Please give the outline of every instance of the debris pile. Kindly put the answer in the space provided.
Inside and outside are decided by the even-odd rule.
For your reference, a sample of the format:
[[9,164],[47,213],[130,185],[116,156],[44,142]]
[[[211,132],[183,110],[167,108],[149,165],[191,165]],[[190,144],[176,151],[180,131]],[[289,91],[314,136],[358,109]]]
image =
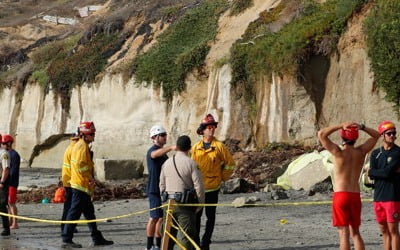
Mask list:
[[[97,182],[96,185],[95,192],[93,196],[93,201],[105,201],[123,199],[136,199],[145,197],[144,188],[144,184],[126,183],[117,184],[109,183],[103,183]],[[43,199],[48,199],[50,202],[54,197],[55,193],[59,185],[54,184],[46,187],[33,188],[29,191],[22,193],[18,193],[18,203],[41,203]]]
[[[290,163],[300,155],[313,150],[312,148],[297,146],[291,146],[280,144],[275,144],[266,149],[258,151],[245,151],[240,148],[237,141],[230,140],[225,142],[231,152],[236,162],[236,167],[232,176],[233,181],[235,178],[245,190],[245,192],[250,192],[259,191],[269,184],[276,183],[277,178],[284,173]],[[146,177],[129,181],[118,181],[96,182],[95,192],[93,196],[93,201],[100,201],[124,199],[131,199],[146,198],[145,187],[147,182]],[[18,201],[21,203],[39,203],[44,199],[52,200],[59,185],[54,184],[43,187],[31,187],[30,191],[18,193]],[[41,169],[39,176],[33,168],[27,170],[23,170],[25,174],[35,175],[36,179],[44,178],[44,176],[59,175],[58,171],[55,175],[54,170]],[[240,192],[244,192],[242,187]]]

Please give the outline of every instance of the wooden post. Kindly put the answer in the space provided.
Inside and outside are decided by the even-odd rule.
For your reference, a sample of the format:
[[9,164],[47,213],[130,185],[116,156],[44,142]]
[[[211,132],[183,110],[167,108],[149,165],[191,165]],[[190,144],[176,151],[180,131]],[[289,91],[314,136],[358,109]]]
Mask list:
[[168,249],[169,241],[169,237],[167,233],[165,232],[171,233],[170,231],[172,223],[173,223],[172,218],[169,213],[170,212],[172,213],[175,207],[171,205],[176,204],[175,200],[171,199],[168,200],[168,205],[166,211],[165,225],[162,240],[161,249],[166,250]]

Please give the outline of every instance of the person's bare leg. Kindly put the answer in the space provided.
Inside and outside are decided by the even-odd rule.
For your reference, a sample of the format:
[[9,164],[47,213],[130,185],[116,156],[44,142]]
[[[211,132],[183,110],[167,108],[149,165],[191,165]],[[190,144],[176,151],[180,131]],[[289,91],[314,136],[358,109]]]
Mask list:
[[399,250],[400,248],[400,241],[399,228],[399,223],[397,222],[393,223],[387,223],[388,229],[390,236],[390,241],[391,249],[394,250]]
[[359,228],[354,228],[350,227],[350,233],[351,237],[353,240],[355,250],[365,250],[365,245],[359,230]]
[[382,234],[383,246],[383,250],[391,250],[391,239],[389,231],[388,224],[384,222],[380,223],[379,222],[379,227]]
[[348,227],[337,227],[338,231],[340,243],[340,250],[350,250],[350,244],[349,231]]
[[155,226],[155,228],[154,237],[159,238],[161,238],[162,237],[161,232],[162,225],[163,219],[161,218],[159,218]]
[[[14,215],[18,215],[18,211],[16,205],[17,204],[8,204],[8,209],[10,214]],[[17,229],[19,228],[18,223],[16,218],[9,217],[10,219],[10,229]]]
[[[12,225],[13,224],[13,220],[14,218],[13,217],[9,217],[9,224]],[[7,205],[7,210],[10,215],[11,213],[10,204]]]
[[155,218],[150,218],[147,225],[146,230],[147,236],[150,237],[154,237],[156,228],[156,225],[159,219]]

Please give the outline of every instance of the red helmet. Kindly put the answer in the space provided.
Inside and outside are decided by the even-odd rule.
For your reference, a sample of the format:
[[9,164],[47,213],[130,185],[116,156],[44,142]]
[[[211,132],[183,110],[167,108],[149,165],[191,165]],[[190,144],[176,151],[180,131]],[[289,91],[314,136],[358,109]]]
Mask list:
[[345,140],[351,141],[355,141],[357,140],[359,136],[359,132],[357,127],[349,127],[346,129],[340,129],[339,132],[340,136]]
[[1,137],[1,143],[6,143],[10,142],[13,143],[14,141],[13,137],[8,134],[3,134]]
[[215,125],[213,126],[217,127],[218,122],[216,122],[212,114],[207,114],[204,119],[203,119],[196,132],[200,135],[203,135],[203,130],[205,130],[208,124],[209,125]]
[[383,121],[379,124],[378,129],[378,131],[381,135],[382,134],[386,131],[392,129],[396,129],[396,128],[393,122],[386,120],[384,121]]
[[216,122],[213,116],[214,115],[208,114],[207,114],[205,118],[202,120],[201,125],[205,126],[209,125],[213,125],[217,126],[218,122]]
[[81,122],[78,129],[79,129],[79,134],[88,134],[95,133],[96,131],[96,129],[93,122],[89,122],[87,121],[85,122]]

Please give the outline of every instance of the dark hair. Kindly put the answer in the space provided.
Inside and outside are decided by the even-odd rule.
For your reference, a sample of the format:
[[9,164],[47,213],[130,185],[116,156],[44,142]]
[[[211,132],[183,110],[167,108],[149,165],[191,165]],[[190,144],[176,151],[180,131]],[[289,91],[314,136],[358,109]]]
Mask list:
[[191,149],[191,141],[189,137],[185,135],[181,136],[177,139],[177,140],[176,144],[179,149],[179,150],[183,151],[187,151]]
[[342,137],[343,143],[342,142],[343,145],[347,144],[348,145],[354,145],[356,141],[354,140],[348,140]]

